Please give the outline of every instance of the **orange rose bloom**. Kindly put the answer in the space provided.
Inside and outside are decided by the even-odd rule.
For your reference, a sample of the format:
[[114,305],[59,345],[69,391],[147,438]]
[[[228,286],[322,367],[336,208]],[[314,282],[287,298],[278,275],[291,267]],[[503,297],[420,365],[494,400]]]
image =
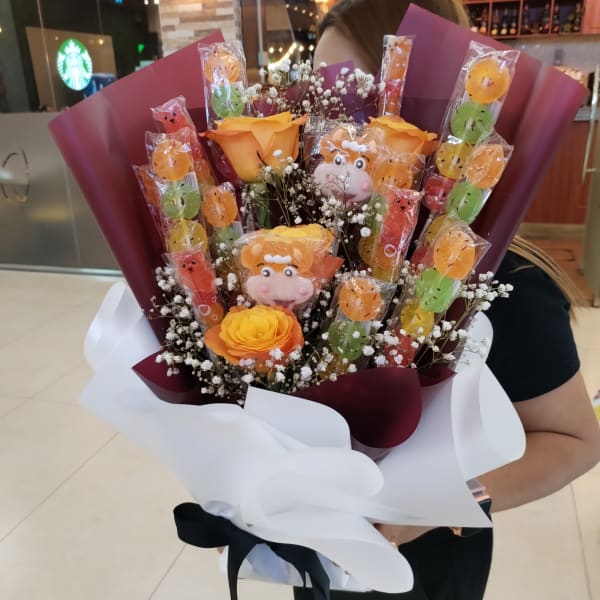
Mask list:
[[424,131],[406,121],[401,117],[388,115],[370,119],[370,123],[366,126],[365,130],[370,131],[377,130],[383,134],[385,143],[393,152],[400,153],[407,152],[421,154],[428,157],[436,148],[436,134]]
[[[206,333],[204,339],[205,345],[216,354],[223,357],[229,362],[236,365],[243,359],[255,359],[257,370],[268,370],[264,364],[267,359],[276,362],[286,361],[290,353],[303,347],[304,341],[301,327],[296,317],[291,311],[280,307],[258,305],[251,308],[239,307],[231,308],[220,324],[209,329]],[[279,349],[284,355],[282,359],[277,361],[270,356],[270,352],[275,349]]]
[[[216,122],[217,130],[207,131],[204,135],[218,144],[225,154],[239,177],[246,182],[252,182],[258,179],[261,169],[266,165],[270,166],[277,171],[282,170],[287,164],[285,159],[289,156],[296,159],[299,152],[299,127],[305,123],[308,115],[293,120],[291,112],[284,112],[272,116],[259,118],[243,116],[237,117],[229,117]],[[277,156],[272,155],[276,151],[280,151]]]

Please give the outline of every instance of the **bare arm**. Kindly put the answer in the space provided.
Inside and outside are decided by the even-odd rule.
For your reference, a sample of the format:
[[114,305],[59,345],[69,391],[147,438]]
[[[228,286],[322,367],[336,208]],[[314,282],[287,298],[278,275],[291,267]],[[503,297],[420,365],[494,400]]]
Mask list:
[[[579,371],[575,376],[550,392],[514,405],[524,426],[527,443],[524,456],[518,460],[480,477],[492,498],[492,511],[501,511],[542,498],[560,489],[591,468],[600,461],[600,429],[581,375]],[[385,525],[378,525],[380,532],[396,544],[407,543],[432,528]]]
[[486,486],[492,498],[492,510],[499,511],[514,507],[546,496],[558,490],[594,466],[600,459],[600,432],[582,376],[580,371],[567,382],[550,392],[523,402],[514,404],[526,432],[527,445],[524,457],[479,478]]

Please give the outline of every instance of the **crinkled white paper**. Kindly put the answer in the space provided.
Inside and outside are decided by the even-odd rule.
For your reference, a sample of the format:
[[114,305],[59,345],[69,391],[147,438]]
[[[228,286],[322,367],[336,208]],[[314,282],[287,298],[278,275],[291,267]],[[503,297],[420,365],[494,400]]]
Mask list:
[[[160,348],[128,288],[122,283],[111,288],[86,338],[86,356],[96,372],[83,394],[83,404],[170,466],[203,509],[228,518],[239,527],[267,540],[306,546],[318,552],[334,588],[361,591],[373,589],[394,594],[412,589],[413,577],[408,563],[373,526],[371,522],[482,527],[491,525],[469,492],[466,480],[518,458],[524,450],[524,433],[510,402],[481,359],[476,357],[454,377],[426,390],[422,420],[414,434],[377,463],[351,448],[347,423],[336,411],[317,403],[250,387],[244,409],[227,403],[198,406],[170,404],[158,400],[131,370],[132,366]],[[299,575],[264,546],[258,546],[243,564],[241,576],[299,584]]]

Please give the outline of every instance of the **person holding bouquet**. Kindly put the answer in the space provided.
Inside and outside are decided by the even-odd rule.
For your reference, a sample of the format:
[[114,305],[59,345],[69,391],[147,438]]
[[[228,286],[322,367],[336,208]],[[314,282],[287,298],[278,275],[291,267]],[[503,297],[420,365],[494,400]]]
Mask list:
[[[489,366],[512,400],[526,432],[528,448],[522,458],[480,478],[492,499],[492,511],[505,510],[541,498],[558,490],[594,466],[600,459],[600,432],[580,370],[580,365],[571,327],[572,308],[577,302],[577,293],[566,275],[547,255],[525,240],[516,235],[496,274],[497,280],[515,286],[508,300],[495,303],[487,313],[494,328],[494,340],[488,360]],[[449,529],[382,525],[379,530],[400,549],[410,563],[415,575],[415,587],[410,593],[393,595],[372,592],[360,595],[332,590],[332,600],[359,598],[372,600],[387,598],[422,600],[475,600],[483,598],[492,556],[492,531],[485,530],[470,536],[462,536]],[[356,66],[369,73],[376,73],[381,63],[383,35],[395,33],[409,5],[409,0],[342,0],[331,9],[320,24],[320,38],[315,51],[314,66],[352,60]],[[419,6],[463,26],[468,26],[469,19],[459,0],[412,0]]]

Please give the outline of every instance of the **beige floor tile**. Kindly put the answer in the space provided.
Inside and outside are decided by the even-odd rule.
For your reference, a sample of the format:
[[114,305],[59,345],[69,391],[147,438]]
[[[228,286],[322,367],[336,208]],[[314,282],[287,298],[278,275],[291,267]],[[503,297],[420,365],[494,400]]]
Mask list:
[[100,303],[100,299],[76,308],[58,318],[47,323],[10,344],[0,348],[0,378],[4,394],[27,398],[31,397],[81,364],[83,357],[83,344],[85,333],[95,314]]
[[589,600],[584,559],[582,553],[572,492],[569,486],[555,494],[533,503],[495,515],[495,538],[493,564],[485,600]]
[[[219,570],[218,561],[215,550],[209,550],[186,546],[184,550],[150,599],[153,600],[196,600],[200,598],[214,600],[229,600],[229,595],[226,576]],[[251,600],[291,600],[292,596],[291,587],[255,581],[240,580],[238,586],[239,598]]]
[[48,402],[55,402],[73,404],[78,404],[81,393],[86,384],[90,381],[93,375],[93,369],[85,362],[81,362],[79,365],[49,385],[38,393],[34,398],[39,401]]
[[[113,430],[82,407],[40,402],[29,399],[0,419],[0,514],[0,540],[24,519],[91,456],[114,436]],[[0,598],[10,598],[0,594]]]
[[26,401],[25,399],[21,398],[5,396],[0,396],[0,418],[6,415]]
[[[147,600],[184,546],[177,538],[171,510],[175,504],[189,499],[168,471],[118,435],[63,485],[21,525],[0,544],[0,563],[3,575],[0,579],[0,598],[15,600]],[[209,598],[197,589],[197,598]]]
[[600,600],[600,465],[597,465],[594,469],[578,479],[573,485],[575,501],[587,571],[590,590],[590,600]]
[[581,350],[580,353],[581,369],[590,398],[600,390],[600,349],[595,349],[593,350]]

